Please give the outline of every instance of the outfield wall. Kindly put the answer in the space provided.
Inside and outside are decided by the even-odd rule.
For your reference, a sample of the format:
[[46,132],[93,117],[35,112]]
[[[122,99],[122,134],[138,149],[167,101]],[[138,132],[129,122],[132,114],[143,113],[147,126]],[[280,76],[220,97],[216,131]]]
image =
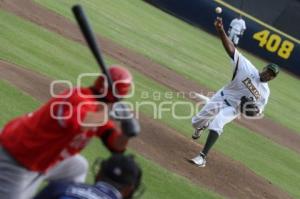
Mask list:
[[274,1],[266,0],[222,0],[245,12],[250,14],[263,21],[284,32],[286,32],[298,39],[300,39],[300,28],[299,24],[300,18],[300,0],[272,0]]
[[[243,37],[240,41],[239,46],[240,47],[264,59],[278,64],[283,68],[299,76],[300,76],[300,41],[268,25],[263,23],[251,16],[244,13],[242,13],[246,22],[247,28]],[[180,0],[144,0],[149,3],[167,12],[192,24],[200,27],[215,35],[216,33],[213,23],[217,15],[214,11],[215,7],[219,6],[223,8],[223,12],[220,16],[223,18],[225,31],[227,31],[231,20],[237,16],[240,11],[220,0],[190,0],[186,1]]]

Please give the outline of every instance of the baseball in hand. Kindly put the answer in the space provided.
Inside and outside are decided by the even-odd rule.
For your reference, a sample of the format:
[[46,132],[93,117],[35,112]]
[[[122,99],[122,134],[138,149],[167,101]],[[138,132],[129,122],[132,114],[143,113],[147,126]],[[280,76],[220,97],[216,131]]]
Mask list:
[[222,12],[222,8],[220,7],[216,7],[215,11],[217,14],[221,14]]

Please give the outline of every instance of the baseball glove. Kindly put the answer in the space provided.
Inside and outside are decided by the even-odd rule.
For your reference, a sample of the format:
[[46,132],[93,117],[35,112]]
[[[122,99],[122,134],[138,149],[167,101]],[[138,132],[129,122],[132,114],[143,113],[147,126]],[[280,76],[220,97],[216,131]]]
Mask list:
[[249,98],[245,96],[244,95],[241,99],[240,110],[242,114],[244,114],[249,117],[253,117],[259,114],[260,111],[255,102],[253,98],[254,97],[249,97]]

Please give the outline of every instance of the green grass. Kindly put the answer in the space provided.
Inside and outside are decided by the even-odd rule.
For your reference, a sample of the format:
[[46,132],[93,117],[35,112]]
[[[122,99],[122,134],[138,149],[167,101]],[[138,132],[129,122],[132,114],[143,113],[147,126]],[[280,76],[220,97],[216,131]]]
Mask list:
[[226,134],[222,135],[219,141],[216,145],[216,149],[221,151],[225,154],[232,157],[232,158],[241,162],[249,168],[259,175],[263,176],[273,184],[281,188],[291,194],[295,198],[300,198],[299,184],[300,180],[299,170],[300,162],[300,158],[299,154],[277,144],[264,137],[261,136],[249,130],[237,125],[230,124],[225,128]]
[[[125,1],[113,0],[64,0],[59,3],[51,0],[34,0],[37,2],[67,17],[74,21],[70,8],[73,4],[79,2],[84,5],[96,31],[127,47],[135,50],[163,65],[170,68],[188,78],[208,87],[213,90],[217,90],[229,81],[232,75],[232,70],[228,57],[226,56],[220,41],[214,37],[179,20],[154,8],[140,0],[129,0]],[[299,80],[290,76],[286,73],[282,72],[276,80],[270,83],[271,91],[270,101],[266,110],[266,116],[274,120],[297,132],[300,132],[300,105],[299,107],[300,95],[298,92]],[[262,68],[266,63],[247,53],[243,53],[259,68]]]
[[1,89],[0,96],[0,105],[1,109],[0,114],[0,128],[9,120],[14,117],[16,117],[21,114],[32,111],[35,108],[40,104],[37,100],[35,100],[30,96],[27,95],[22,92],[17,90],[6,82],[0,80],[0,91]]
[[[1,11],[0,16],[1,20],[0,25],[0,29],[5,31],[1,31],[0,36],[0,46],[1,58],[17,64],[22,64],[32,69],[35,69],[46,75],[60,79],[65,79],[72,80],[74,83],[76,77],[81,73],[83,68],[88,72],[94,71],[97,67],[90,54],[83,45],[72,45],[72,42],[57,36],[57,35],[49,32],[42,28],[38,28],[34,25],[20,20],[15,20],[15,18],[10,16],[5,12]],[[66,70],[62,72],[58,67],[64,67]],[[72,59],[75,57],[79,59]]]
[[[300,192],[297,187],[300,178],[300,174],[296,172],[300,166],[299,159],[299,155],[278,145],[277,145],[266,139],[234,124],[230,124],[225,130],[226,132],[217,144],[216,148],[226,154],[241,162],[258,174],[269,180],[274,184],[280,187],[294,196],[300,197]],[[76,62],[81,58],[83,63],[89,63],[91,58],[86,48],[80,48],[79,44],[73,42],[69,42],[57,35],[43,31],[36,31],[37,27],[29,23],[23,21],[4,12],[0,12],[3,17],[12,24],[17,23],[20,30],[25,31],[33,38],[35,33],[44,38],[48,35],[51,37],[57,36],[57,40],[52,42],[50,46],[59,46],[59,42],[63,42],[67,44],[66,51],[69,49],[81,49],[80,53],[87,56],[77,57],[77,53],[68,54],[69,58],[62,61],[62,64],[54,64],[49,68],[43,68],[45,74],[55,78],[64,74],[69,73],[69,60],[72,59]],[[153,96],[154,92],[162,95],[170,90],[133,70],[136,84],[136,94],[132,101],[138,101],[145,100],[145,96],[141,96],[143,92],[148,92],[153,94],[148,100],[159,103],[168,99],[165,97],[157,99]],[[174,120],[169,112],[164,112],[161,121],[178,130],[189,137],[192,129],[189,120]],[[25,34],[24,40],[22,45],[31,45],[32,48],[37,48],[37,52],[26,57],[27,61],[17,61],[20,65],[40,71],[42,70],[34,63],[27,63],[36,60],[31,57],[38,57],[44,52],[41,49],[47,50],[47,45],[40,47],[38,43],[30,41]],[[154,184],[156,177],[154,176],[147,186],[153,187],[153,192],[159,192],[158,189],[162,192],[161,187]],[[54,55],[48,58],[46,56],[44,62],[50,63],[58,57],[64,57],[64,54]],[[152,109],[149,107],[143,107],[142,111],[149,115],[152,115]],[[78,73],[87,71],[86,65],[78,65]],[[149,163],[145,170],[150,177],[154,175],[148,168],[148,165],[151,169],[152,165]],[[21,44],[15,43],[9,43],[5,48],[11,48],[14,44],[16,49]],[[92,154],[99,150],[95,147],[91,146],[90,150]],[[178,107],[180,112],[186,111],[184,107]],[[7,53],[6,57],[10,58],[14,55]],[[89,72],[97,70],[91,66]],[[175,102],[180,99],[172,98],[171,100]],[[3,57],[1,52],[0,59],[8,59]],[[173,179],[170,179],[170,188],[172,183]],[[72,76],[70,79],[74,80],[76,78]],[[92,155],[87,154],[91,160]],[[64,78],[69,79],[70,75]],[[164,179],[160,179],[162,184]],[[199,194],[203,193],[200,189]],[[149,192],[151,195],[156,193]],[[19,36],[15,33],[15,37]],[[112,63],[111,59],[108,63]]]

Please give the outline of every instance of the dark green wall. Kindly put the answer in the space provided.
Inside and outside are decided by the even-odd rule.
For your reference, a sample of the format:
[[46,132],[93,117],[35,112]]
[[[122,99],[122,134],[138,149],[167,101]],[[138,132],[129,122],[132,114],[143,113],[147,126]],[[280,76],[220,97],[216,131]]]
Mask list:
[[299,39],[300,39],[300,0],[224,0],[224,1],[257,18],[277,28],[282,31],[291,35]]

